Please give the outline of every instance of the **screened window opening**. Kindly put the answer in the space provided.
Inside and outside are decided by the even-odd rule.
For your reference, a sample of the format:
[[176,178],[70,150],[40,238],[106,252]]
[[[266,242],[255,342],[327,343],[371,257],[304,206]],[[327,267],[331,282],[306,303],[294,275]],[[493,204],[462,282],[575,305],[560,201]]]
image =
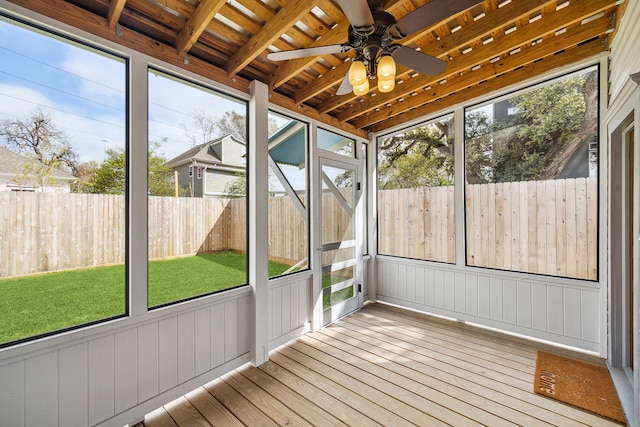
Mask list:
[[453,114],[421,125],[378,139],[377,154],[378,180],[378,250],[380,254],[417,259],[455,263],[454,169],[454,123]]
[[246,122],[247,112],[246,103],[213,90],[155,70],[149,70],[148,205],[148,303],[150,307],[156,307],[247,284],[247,250]]
[[307,176],[308,124],[271,112],[269,112],[269,152],[268,185],[269,197],[268,201],[269,211],[268,215],[269,229],[268,255],[269,259],[269,277],[273,277],[304,270],[309,268],[308,249],[308,181]]
[[597,280],[598,168],[598,69],[594,67],[492,103],[467,110],[465,114],[466,220],[466,261],[468,265],[565,277]]
[[120,316],[126,315],[125,242],[126,231],[125,184],[127,62],[119,57],[0,17],[0,202],[0,346]]

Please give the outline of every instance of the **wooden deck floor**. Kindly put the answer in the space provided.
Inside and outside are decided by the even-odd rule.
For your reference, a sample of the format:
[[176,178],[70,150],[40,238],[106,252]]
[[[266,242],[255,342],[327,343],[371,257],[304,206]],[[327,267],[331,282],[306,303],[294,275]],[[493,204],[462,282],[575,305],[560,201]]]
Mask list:
[[584,411],[533,393],[532,385],[537,349],[550,349],[524,340],[379,304],[369,304],[360,311],[319,332],[306,335],[272,353],[269,362],[258,368],[246,367],[232,372],[149,414],[144,421],[144,427],[185,426],[273,426],[277,425],[360,426],[450,425],[455,426],[485,425],[490,426],[617,426],[621,425]]

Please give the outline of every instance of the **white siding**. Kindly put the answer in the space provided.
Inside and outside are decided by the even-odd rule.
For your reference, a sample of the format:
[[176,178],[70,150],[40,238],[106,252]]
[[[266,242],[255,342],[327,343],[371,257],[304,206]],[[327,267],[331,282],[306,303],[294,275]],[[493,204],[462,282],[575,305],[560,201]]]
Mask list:
[[508,331],[596,352],[600,352],[600,292],[598,283],[539,277],[521,274],[454,266],[443,264],[379,256],[376,261],[378,278],[377,300]]
[[142,324],[119,328],[97,325],[97,333],[74,333],[78,338],[60,345],[54,350],[36,350],[0,360],[0,426],[57,426],[122,425],[136,419],[192,389],[248,362],[249,336],[248,326],[250,293],[248,289],[230,291],[228,296],[219,295],[208,298],[209,303],[192,304],[189,308],[171,307],[149,315],[156,320],[147,320]]
[[296,274],[296,275],[277,278],[272,281],[269,286],[269,311],[270,315],[269,336],[270,349],[273,349],[301,334],[308,329],[310,320],[312,280],[310,276],[300,278],[305,274]]
[[638,40],[640,40],[640,25],[638,25],[638,20],[640,16],[640,2],[627,0],[627,9],[611,47],[610,62],[610,92],[611,100],[614,100],[620,93],[627,82],[630,75],[640,71],[640,55],[638,55]]

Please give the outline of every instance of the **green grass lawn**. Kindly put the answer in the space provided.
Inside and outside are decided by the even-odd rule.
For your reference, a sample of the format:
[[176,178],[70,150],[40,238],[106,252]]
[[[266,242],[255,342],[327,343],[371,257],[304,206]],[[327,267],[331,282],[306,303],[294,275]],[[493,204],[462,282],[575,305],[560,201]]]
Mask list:
[[[43,274],[0,280],[0,343],[12,341],[91,322],[125,314],[125,294],[124,265]],[[223,252],[168,260],[153,261],[149,262],[149,306],[153,307],[241,285],[247,282],[245,255],[232,252]],[[269,275],[274,276],[286,271],[290,266],[269,261]]]

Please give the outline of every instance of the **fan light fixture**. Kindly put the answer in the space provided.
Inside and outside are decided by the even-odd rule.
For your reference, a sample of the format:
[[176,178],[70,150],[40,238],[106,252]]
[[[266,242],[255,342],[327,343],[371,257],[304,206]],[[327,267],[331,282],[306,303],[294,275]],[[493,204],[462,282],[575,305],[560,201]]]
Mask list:
[[[383,54],[374,66],[374,71],[370,74],[377,77],[377,85],[378,91],[383,93],[390,92],[395,88],[396,66],[395,62],[392,56],[388,54]],[[349,82],[352,86],[354,95],[359,96],[365,95],[369,90],[369,75],[367,71],[367,67],[364,62],[362,57],[357,56],[353,61],[349,70],[348,77]]]

